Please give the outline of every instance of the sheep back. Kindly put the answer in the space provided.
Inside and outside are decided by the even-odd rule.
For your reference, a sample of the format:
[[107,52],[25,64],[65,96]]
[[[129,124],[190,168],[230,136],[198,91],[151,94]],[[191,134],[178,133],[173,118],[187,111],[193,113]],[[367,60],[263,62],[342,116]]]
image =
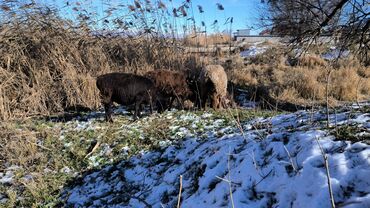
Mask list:
[[162,91],[160,92],[170,97],[173,96],[177,96],[185,98],[189,96],[192,93],[187,85],[185,73],[176,71],[162,70],[154,70],[156,71],[151,71],[146,74],[147,77],[151,79],[154,83],[154,84],[158,91]]
[[137,75],[125,73],[110,73],[99,76],[96,83],[99,90],[101,94],[103,103],[114,102],[127,105],[132,104],[139,100],[145,103],[149,103],[152,95],[153,97],[155,92],[154,83],[150,79]]
[[223,97],[226,96],[227,92],[227,76],[225,71],[221,65],[206,65],[202,70],[199,77],[201,85],[204,85],[209,82],[213,83],[215,93]]

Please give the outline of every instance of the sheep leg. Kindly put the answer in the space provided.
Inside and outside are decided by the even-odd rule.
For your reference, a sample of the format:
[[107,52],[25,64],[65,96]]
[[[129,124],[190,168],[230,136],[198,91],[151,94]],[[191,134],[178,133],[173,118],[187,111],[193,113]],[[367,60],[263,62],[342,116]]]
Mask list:
[[158,113],[162,113],[165,109],[167,106],[166,101],[165,101],[162,99],[158,100],[157,99],[156,105]]
[[232,106],[228,106],[231,105],[229,102],[228,98],[224,97],[225,98],[221,98],[220,101],[220,107],[226,109],[230,108]]
[[212,96],[211,100],[212,98],[211,107],[212,108],[215,110],[217,109],[217,97],[213,95]]
[[142,117],[143,113],[142,113],[145,108],[145,105],[142,101],[140,105],[139,104],[139,109],[138,116],[141,117]]
[[140,102],[135,102],[135,109],[133,117],[135,121],[136,120],[138,119],[138,113],[140,110],[140,104],[141,106]]
[[183,110],[184,110],[184,107],[183,102],[181,98],[177,96],[177,98],[176,98],[178,102],[179,106],[180,104],[180,109]]
[[150,101],[150,114],[153,114],[153,104],[154,102],[151,96]]
[[218,100],[218,105],[219,109],[222,109],[227,108],[226,105],[225,100],[221,97],[219,97]]
[[[203,105],[201,104],[203,104],[202,99],[200,96],[197,101],[197,106],[199,109],[203,109]],[[205,107],[205,106],[204,105],[204,107]]]
[[212,108],[216,110],[221,108],[221,97],[215,93],[215,94],[212,95]]
[[202,96],[201,97],[201,92],[198,86],[197,82],[195,83],[196,85],[195,100],[196,107],[200,109],[202,107],[201,102],[202,104],[201,100]]
[[152,95],[148,90],[147,94],[148,92],[149,100],[150,110],[150,114],[153,114],[153,96]]
[[150,105],[150,114],[153,114],[153,102],[151,100]]
[[208,97],[206,93],[203,93],[200,99],[201,108],[204,110],[206,110],[207,97]]
[[174,97],[170,97],[169,104],[166,106],[167,110],[171,110],[173,106],[173,103],[175,99]]
[[105,113],[105,119],[107,122],[111,122],[112,124],[113,120],[111,114],[112,114],[111,105],[113,104],[110,102],[108,103],[104,103]]

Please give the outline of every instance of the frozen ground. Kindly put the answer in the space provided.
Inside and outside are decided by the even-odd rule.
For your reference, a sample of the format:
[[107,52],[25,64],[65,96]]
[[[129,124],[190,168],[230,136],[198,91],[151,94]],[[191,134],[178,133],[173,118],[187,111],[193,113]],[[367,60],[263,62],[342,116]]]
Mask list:
[[248,95],[248,94],[252,94],[249,91],[241,89],[236,88],[236,91],[238,95],[236,96],[235,100],[238,104],[239,106],[244,108],[247,109],[256,109],[258,105],[258,102],[256,102],[250,99]]
[[[329,61],[334,60],[340,58],[346,58],[350,55],[350,51],[344,49],[342,50],[335,47],[330,47],[329,50],[321,55],[322,58]],[[246,58],[255,57],[256,55],[264,53],[270,47],[266,46],[262,46],[260,44],[262,43],[255,43],[247,49],[241,52],[240,51],[240,56],[244,58]],[[302,49],[294,49],[293,51],[296,57],[302,53]]]
[[329,51],[323,54],[322,57],[323,58],[326,60],[335,60],[335,59],[348,57],[350,55],[350,51],[348,50],[341,50],[334,47],[331,47]]
[[257,44],[256,44],[252,46],[247,49],[247,50],[240,52],[240,56],[245,58],[248,57],[253,57],[257,55],[265,52],[268,48],[269,47],[264,46],[260,47],[262,46],[257,46]]
[[[330,207],[330,203],[327,180],[323,157],[320,146],[328,157],[330,176],[335,203],[339,206],[351,208],[370,207],[370,113],[366,111],[343,110],[337,110],[337,115],[331,115],[331,126],[336,126],[329,129],[325,128],[325,115],[321,112],[301,111],[289,114],[284,114],[269,118],[258,118],[244,123],[224,126],[225,121],[221,119],[212,120],[212,114],[195,115],[190,113],[176,118],[180,120],[186,120],[190,125],[186,127],[180,126],[174,122],[168,129],[173,132],[173,137],[182,136],[180,140],[164,139],[157,151],[144,151],[134,157],[86,174],[72,182],[69,188],[65,188],[61,198],[70,206],[75,207],[176,207],[178,198],[180,175],[183,179],[182,184],[181,207],[232,207],[232,203],[237,207],[290,207],[309,208]],[[191,128],[198,126],[204,119],[208,121],[201,127],[206,131],[201,135],[192,133]],[[88,128],[86,122],[79,122],[78,128]],[[121,132],[133,131],[127,127],[122,126]]]

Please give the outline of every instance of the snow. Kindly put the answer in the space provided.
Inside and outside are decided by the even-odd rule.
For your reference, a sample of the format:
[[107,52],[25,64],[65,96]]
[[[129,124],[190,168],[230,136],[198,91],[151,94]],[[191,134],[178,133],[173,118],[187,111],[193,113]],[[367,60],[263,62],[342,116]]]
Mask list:
[[246,109],[255,109],[257,107],[258,103],[251,100],[250,101],[250,97],[251,96],[247,95],[252,93],[247,91],[248,90],[238,89],[237,87],[237,94],[238,94],[235,99],[236,102],[242,107]]
[[263,46],[262,47],[255,45],[252,46],[247,49],[247,50],[240,52],[240,56],[245,58],[249,57],[253,57],[257,55],[265,52],[268,48],[269,47]]
[[7,170],[5,174],[1,173],[0,174],[0,183],[3,184],[12,184],[14,175],[13,171],[9,171],[11,170],[8,171]]
[[60,172],[69,174],[70,173],[73,171],[68,167],[63,167],[60,171]]
[[349,56],[350,52],[349,50],[341,50],[334,47],[331,47],[329,51],[328,52],[323,54],[322,57],[323,58],[327,60],[332,60],[340,58],[347,57]]
[[[360,142],[336,141],[334,135],[324,128],[324,113],[299,111],[294,113],[279,115],[268,119],[259,118],[243,123],[243,134],[234,126],[228,126],[223,129],[224,135],[219,138],[215,128],[224,122],[222,119],[211,121],[212,114],[206,113],[199,116],[188,113],[178,118],[199,124],[199,120],[209,119],[203,128],[208,129],[205,138],[192,133],[192,127],[178,126],[175,122],[170,129],[177,136],[187,136],[183,141],[165,140],[160,143],[162,149],[155,151],[144,151],[140,154],[131,158],[84,175],[81,179],[83,183],[78,183],[64,191],[62,198],[71,206],[76,207],[86,206],[97,207],[104,205],[108,207],[146,207],[145,202],[153,207],[175,207],[179,190],[179,176],[183,176],[183,184],[181,206],[185,208],[198,207],[231,207],[230,182],[235,207],[294,207],[307,208],[330,207],[326,170],[320,146],[328,157],[330,175],[335,203],[353,208],[370,207],[370,145]],[[369,113],[342,112],[336,115],[331,115],[332,124],[343,125],[349,124],[361,127],[369,127],[370,117]],[[130,150],[125,147],[122,152]]]
[[125,145],[122,149],[122,153],[123,155],[127,155],[130,150],[130,147],[126,146]]
[[28,174],[23,177],[22,178],[24,181],[29,182],[33,180],[34,178],[32,175]]
[[8,199],[6,195],[2,194],[0,194],[0,203],[3,204],[7,203]]

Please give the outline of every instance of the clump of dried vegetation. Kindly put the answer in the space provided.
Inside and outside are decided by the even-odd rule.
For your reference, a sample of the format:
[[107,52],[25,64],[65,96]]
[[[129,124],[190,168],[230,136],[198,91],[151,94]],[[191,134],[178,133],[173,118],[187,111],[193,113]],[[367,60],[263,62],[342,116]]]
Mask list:
[[[192,1],[185,1],[178,7],[173,6],[172,1],[135,1],[130,5],[114,5],[104,9],[105,18],[98,20],[93,19],[94,14],[87,10],[87,6],[80,2],[66,4],[67,11],[73,13],[73,19],[62,18],[62,9],[24,1],[4,0],[0,10],[0,120],[39,115],[48,115],[82,107],[86,109],[96,109],[100,104],[94,78],[98,75],[112,71],[120,71],[141,74],[154,69],[180,70],[197,68],[201,65],[211,63],[221,63],[225,54],[231,62],[223,63],[233,84],[253,89],[262,88],[272,97],[285,101],[297,103],[309,103],[313,100],[320,102],[325,98],[328,71],[330,71],[330,99],[342,101],[356,101],[369,98],[369,68],[360,64],[354,56],[332,63],[321,58],[320,55],[328,46],[313,48],[309,53],[298,58],[287,52],[286,46],[263,43],[269,48],[266,52],[244,60],[240,57],[231,55],[231,36],[219,32],[217,20],[210,26],[214,28],[214,34],[207,34],[203,6],[197,5],[201,19],[201,26],[196,25]],[[205,48],[211,45],[217,50],[183,50],[194,46]],[[200,57],[199,51],[210,51],[218,57]],[[233,18],[227,18],[225,24],[232,29]],[[224,8],[217,3],[217,9],[222,13]]]
[[[165,15],[165,5],[158,3],[158,8],[149,1],[143,2],[135,1],[135,5],[128,5],[128,22],[122,22],[122,18],[105,19],[103,23],[111,21],[117,26],[111,33],[107,31],[108,26],[98,31],[92,29],[97,23],[89,20],[93,17],[86,16],[77,5],[71,9],[78,12],[79,17],[76,22],[61,18],[53,8],[33,4],[27,5],[20,1],[5,1],[1,9],[1,14],[4,18],[0,23],[0,93],[0,120],[38,115],[48,115],[81,106],[92,109],[98,107],[99,103],[98,91],[95,86],[95,76],[112,71],[121,71],[142,74],[150,70],[159,69],[181,70],[194,67],[196,59],[180,50],[178,41],[164,36],[159,28],[163,25],[156,25],[148,14],[153,16],[160,15],[164,19],[169,17]],[[150,10],[151,4],[155,9]],[[108,8],[106,12],[112,12]]]
[[313,102],[321,104],[325,102],[326,94],[326,88],[328,71],[331,71],[329,87],[329,96],[332,101],[360,101],[369,99],[370,93],[370,78],[369,74],[370,68],[360,64],[356,57],[351,56],[335,61],[329,61],[322,58],[313,50],[297,58],[289,58],[293,55],[286,53],[287,49],[283,46],[279,45],[275,45],[262,54],[247,58],[239,58],[233,59],[232,66],[225,66],[229,68],[228,75],[232,82],[241,86],[252,89],[263,88],[268,95],[262,95],[276,98],[277,100],[289,102],[302,105],[309,105]]
[[232,39],[230,35],[222,34],[223,33],[218,33],[216,34],[211,34],[207,36],[206,34],[191,34],[185,37],[184,40],[185,44],[191,46],[206,47],[213,46],[221,44],[228,44]]

